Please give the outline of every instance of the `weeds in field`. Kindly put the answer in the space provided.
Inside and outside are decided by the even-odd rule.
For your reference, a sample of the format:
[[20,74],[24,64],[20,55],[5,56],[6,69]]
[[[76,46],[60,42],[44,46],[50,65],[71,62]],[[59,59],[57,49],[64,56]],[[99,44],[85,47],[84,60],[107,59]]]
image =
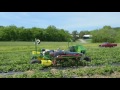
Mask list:
[[[84,67],[79,67],[76,69],[67,69],[64,71],[63,69],[62,71],[57,69],[58,70],[53,70],[52,72],[50,68],[47,72],[43,72],[39,71],[43,68],[40,64],[30,64],[31,52],[33,49],[34,51],[34,45],[26,44],[27,43],[17,44],[16,42],[16,47],[14,44],[2,46],[5,44],[3,43],[2,42],[0,49],[0,72],[19,71],[25,72],[27,71],[31,71],[35,72],[31,74],[27,73],[20,75],[14,75],[4,76],[4,77],[13,78],[15,77],[20,78],[67,78],[65,77],[70,78],[77,76],[75,77],[81,77],[86,76],[91,77],[94,75],[102,75],[107,76],[105,75],[110,75],[116,72],[120,72],[120,49],[119,47],[109,48],[100,48],[99,49],[98,44],[84,44],[85,48],[86,46],[87,51],[86,55],[88,56],[93,60],[90,62],[83,61],[79,63],[79,66],[83,66]],[[61,45],[62,47],[62,49],[67,49],[67,43],[63,42],[64,43],[54,43],[50,42],[49,46],[47,42],[44,42],[43,45],[37,47],[40,48],[57,49],[57,46]],[[1,79],[3,76],[0,76]],[[74,42],[73,44],[75,44]]]

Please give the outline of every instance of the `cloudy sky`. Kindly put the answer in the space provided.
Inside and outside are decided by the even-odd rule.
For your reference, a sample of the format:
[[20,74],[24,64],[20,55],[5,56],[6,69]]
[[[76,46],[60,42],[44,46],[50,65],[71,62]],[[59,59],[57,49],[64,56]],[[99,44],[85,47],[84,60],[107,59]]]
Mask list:
[[110,25],[112,27],[120,27],[120,12],[0,12],[0,25],[2,26],[17,25],[15,26],[20,27],[22,26],[26,28],[36,27],[45,28],[50,25],[54,25],[56,27],[60,29],[64,29],[69,31],[70,32],[74,31],[72,30],[77,30],[78,32],[82,30],[92,30],[101,28],[106,25]]

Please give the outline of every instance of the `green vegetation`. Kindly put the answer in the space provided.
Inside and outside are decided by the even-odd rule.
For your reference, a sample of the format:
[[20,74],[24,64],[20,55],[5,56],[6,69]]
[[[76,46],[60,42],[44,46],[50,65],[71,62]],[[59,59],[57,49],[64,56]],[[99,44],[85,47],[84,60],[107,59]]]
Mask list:
[[[59,67],[55,69],[55,67],[48,67],[47,70],[48,71],[40,70],[44,68],[39,64],[30,64],[31,55],[31,51],[34,50],[34,42],[0,42],[0,72],[21,71],[25,73],[18,75],[19,74],[9,75],[1,75],[0,73],[0,77],[15,78],[64,78],[83,77],[119,77],[120,69],[120,65],[119,67],[120,61],[120,57],[119,52],[120,54],[120,49],[119,44],[117,47],[111,48],[102,48],[98,47],[99,43],[86,43],[82,44],[87,50],[86,55],[93,59],[92,60],[91,62],[83,62],[83,65],[85,66],[72,67],[68,67],[61,69],[59,69]],[[55,49],[59,48],[68,50],[67,49],[67,42],[42,42],[40,43],[42,44],[38,45],[38,49],[42,48]],[[75,45],[79,43],[80,42],[72,42],[74,43],[70,43],[70,45]]]
[[6,27],[2,26],[0,28],[0,41],[34,41],[35,38],[38,38],[42,41],[66,41],[70,39],[71,39],[71,37],[68,31],[66,31],[63,29],[58,29],[54,26],[48,26],[46,29],[40,28],[35,27],[31,28],[17,27],[13,25],[9,25],[11,26],[4,26]]
[[[119,27],[113,28],[109,26],[105,26],[102,28],[97,30],[87,31],[88,30],[84,31],[77,32],[77,30],[73,31],[72,35],[67,31],[63,29],[58,29],[54,26],[48,26],[46,29],[40,28],[35,27],[31,28],[17,27],[13,25],[9,26],[0,26],[0,77],[3,78],[5,77],[10,78],[62,78],[83,77],[120,77],[120,44],[119,46],[120,40],[120,29]],[[51,49],[57,49],[59,48],[63,50],[67,50],[68,46],[68,42],[65,41],[72,40],[75,42],[69,43],[69,47],[71,45],[81,44],[87,49],[86,56],[89,56],[92,60],[91,62],[81,61],[80,66],[72,67],[61,68],[50,67],[46,68],[47,70],[48,71],[41,70],[45,68],[42,65],[38,64],[30,64],[30,60],[32,56],[31,53],[35,48],[34,41],[35,37],[41,40],[42,41],[40,45],[38,45],[38,51],[42,48]],[[101,42],[105,42],[118,43],[118,47],[108,48],[103,48],[98,46]],[[79,43],[81,42],[77,39],[81,39],[84,34],[88,34],[93,35],[91,39],[84,40],[88,43]],[[11,72],[23,72],[23,74],[6,75],[2,75],[2,73]]]
[[92,35],[92,42],[95,43],[108,42],[115,43],[113,42],[119,43],[120,41],[120,28],[113,28],[110,26],[104,26],[103,28],[95,30],[89,31],[82,31],[79,33],[79,37],[82,38],[83,35],[88,34]]
[[120,28],[113,28],[110,26],[103,26],[103,28],[95,30],[87,31],[88,30],[84,31],[77,32],[79,31],[75,30],[70,34],[67,30],[61,29],[56,28],[55,26],[51,25],[44,29],[45,28],[41,28],[33,27],[31,28],[17,27],[13,25],[9,25],[11,26],[0,26],[0,41],[34,41],[35,38],[37,38],[41,40],[42,41],[47,41],[64,42],[70,40],[76,41],[77,39],[81,39],[85,34],[89,34],[93,36],[91,42],[95,43],[108,42],[113,42],[111,43],[115,42],[119,43],[120,41]]

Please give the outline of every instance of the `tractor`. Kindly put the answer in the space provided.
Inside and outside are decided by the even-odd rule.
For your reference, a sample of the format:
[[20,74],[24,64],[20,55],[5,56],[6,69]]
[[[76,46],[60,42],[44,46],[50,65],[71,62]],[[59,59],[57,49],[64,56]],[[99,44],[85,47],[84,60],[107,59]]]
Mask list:
[[62,50],[58,49],[56,50],[44,49],[40,49],[40,51],[37,51],[37,43],[36,45],[35,43],[36,51],[32,51],[32,56],[30,64],[31,62],[31,64],[35,63],[39,63],[45,66],[60,66],[58,65],[63,66],[67,66],[67,64],[72,65],[77,64],[82,60],[91,61],[89,57],[85,56],[86,52],[85,46],[84,48],[82,45],[76,45],[68,47],[68,50]]

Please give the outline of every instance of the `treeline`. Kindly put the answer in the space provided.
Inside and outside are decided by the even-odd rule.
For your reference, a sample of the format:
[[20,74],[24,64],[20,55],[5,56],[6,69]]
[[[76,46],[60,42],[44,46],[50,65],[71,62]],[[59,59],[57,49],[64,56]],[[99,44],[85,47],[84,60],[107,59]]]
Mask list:
[[16,27],[15,25],[11,25],[9,26],[0,26],[0,41],[34,41],[35,38],[37,38],[41,40],[42,41],[66,41],[71,40],[75,41],[80,38],[83,38],[83,35],[88,34],[92,35],[92,41],[93,43],[104,42],[112,42],[112,43],[116,42],[120,42],[120,27],[113,28],[110,26],[103,26],[103,28],[90,31],[84,30],[79,32],[76,30],[73,31],[71,35],[68,31],[67,31],[63,29],[59,29],[52,25],[51,25],[46,28],[40,28],[34,27],[30,28],[20,27]]
[[92,42],[94,43],[105,42],[109,42],[113,43],[116,42],[120,42],[120,27],[113,28],[110,26],[103,26],[103,28],[95,30],[89,31],[81,31],[79,34],[79,35],[81,39],[83,35],[88,34],[92,35]]
[[40,39],[42,41],[67,41],[71,39],[72,38],[69,32],[63,29],[58,29],[54,26],[51,25],[44,29],[45,28],[41,28],[33,27],[31,28],[17,27],[15,25],[12,25],[8,26],[0,26],[0,41],[32,41],[36,38]]
[[113,28],[110,26],[105,26],[101,29],[91,31],[92,36],[93,34],[92,41],[92,42],[96,42],[94,43],[99,42],[109,42],[113,43],[116,42],[120,42],[120,28]]

